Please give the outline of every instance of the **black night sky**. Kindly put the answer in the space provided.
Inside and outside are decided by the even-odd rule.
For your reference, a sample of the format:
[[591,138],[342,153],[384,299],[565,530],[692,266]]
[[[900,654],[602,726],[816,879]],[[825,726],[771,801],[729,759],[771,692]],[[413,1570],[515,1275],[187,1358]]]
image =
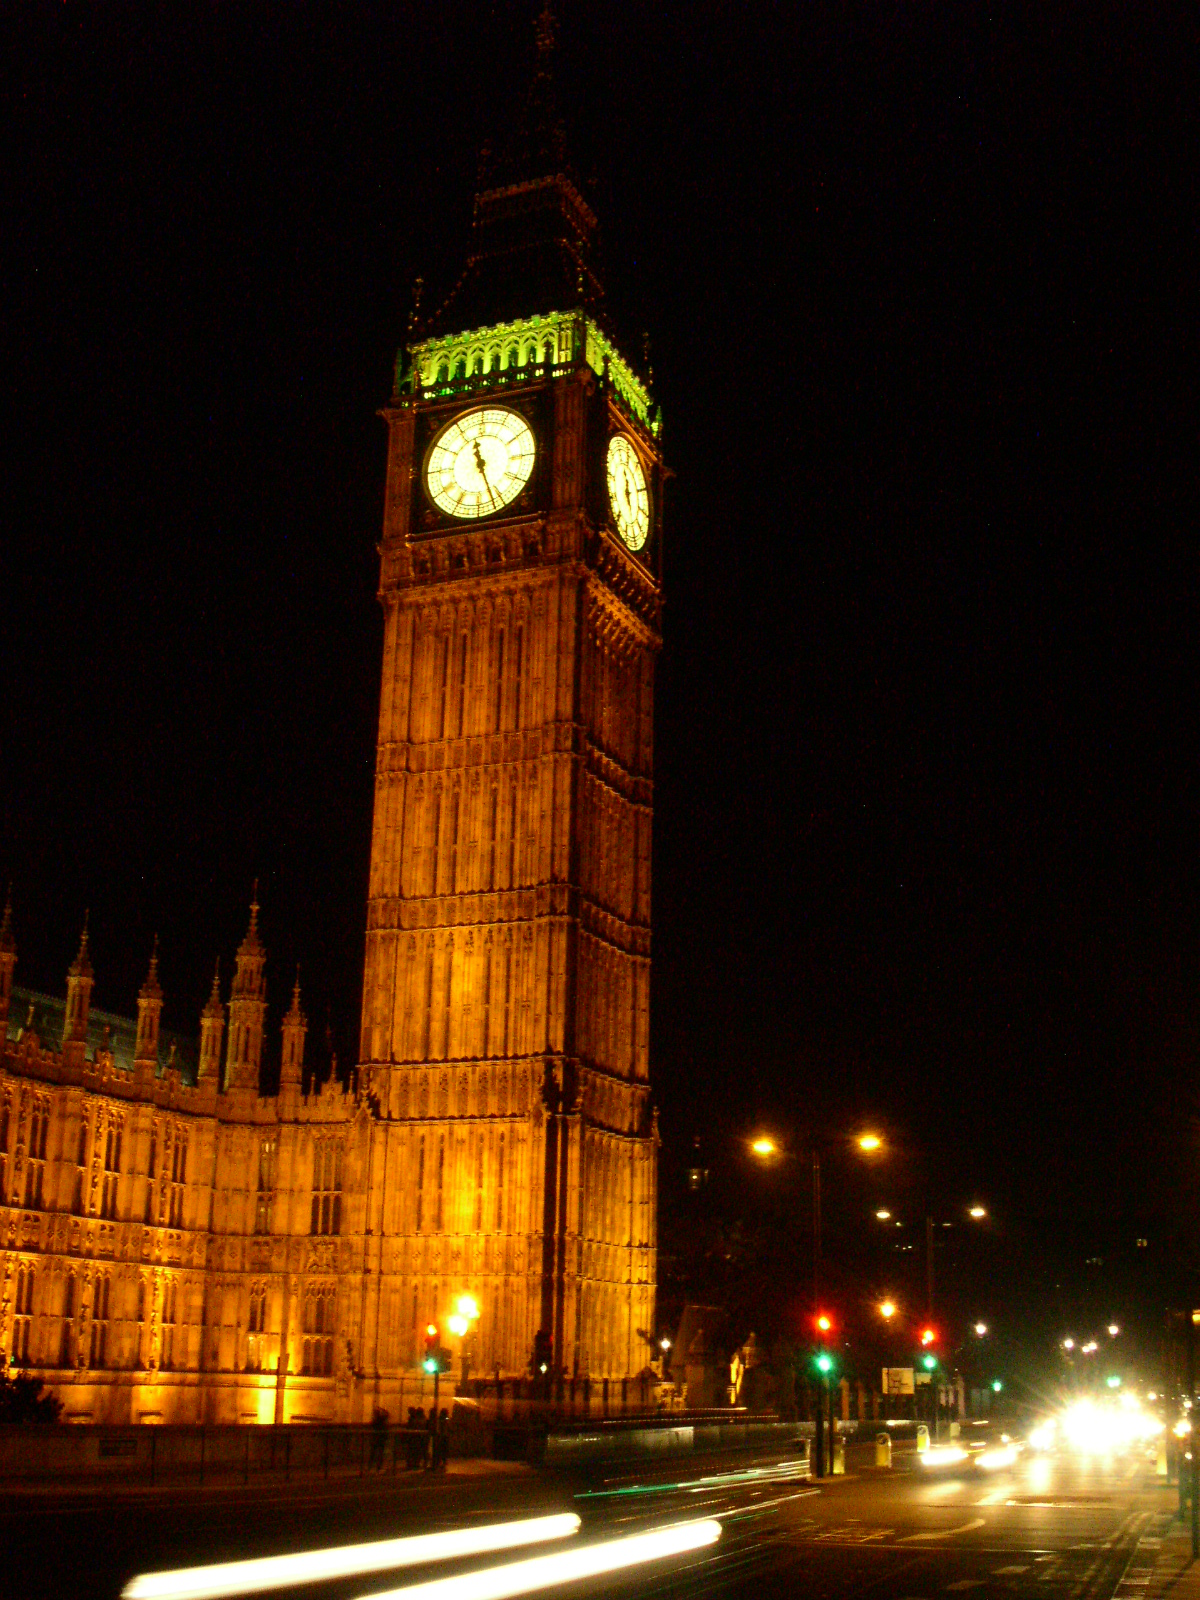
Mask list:
[[[672,469],[657,737],[654,1071],[668,1188],[698,1132],[718,1168],[747,1128],[882,1122],[944,1206],[978,1192],[1011,1245],[1064,1266],[1148,1235],[1161,1262],[1196,1206],[1194,515],[1184,524],[1179,484],[1195,458],[1195,98],[1182,66],[1196,44],[1186,11],[1146,6],[583,4],[563,0],[557,73],[574,161],[601,219],[609,303],[635,358],[646,328]],[[2,354],[10,416],[3,432],[0,868],[12,878],[21,983],[60,992],[89,906],[99,1006],[129,1012],[157,930],[169,1026],[192,1032],[219,952],[227,975],[257,874],[277,1008],[300,961],[314,1037],[329,1016],[344,1061],[353,1055],[359,992],[380,641],[375,585],[384,462],[383,404],[418,273],[437,297],[463,264],[479,147],[520,105],[532,55],[532,5],[280,4],[6,7]]]

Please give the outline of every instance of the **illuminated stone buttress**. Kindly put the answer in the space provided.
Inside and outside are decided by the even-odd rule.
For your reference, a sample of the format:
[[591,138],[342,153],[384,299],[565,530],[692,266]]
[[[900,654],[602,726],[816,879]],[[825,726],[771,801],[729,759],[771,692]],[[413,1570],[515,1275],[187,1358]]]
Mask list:
[[[475,1369],[525,1371],[539,1329],[553,1336],[554,1363],[564,1375],[625,1376],[646,1367],[654,1321],[657,1135],[648,1079],[653,684],[658,643],[661,458],[649,395],[605,333],[587,250],[595,220],[571,183],[559,175],[501,183],[477,197],[473,257],[453,296],[402,356],[388,408],[389,447],[380,586],[385,625],[361,1044],[361,1081],[379,1113],[373,1193],[383,1319],[405,1348],[379,1355],[381,1369],[413,1360],[422,1326],[443,1319],[460,1291],[481,1303]],[[501,436],[527,427],[534,453],[506,472]],[[614,438],[637,458],[632,472],[611,488]],[[429,472],[467,438],[440,480]]]

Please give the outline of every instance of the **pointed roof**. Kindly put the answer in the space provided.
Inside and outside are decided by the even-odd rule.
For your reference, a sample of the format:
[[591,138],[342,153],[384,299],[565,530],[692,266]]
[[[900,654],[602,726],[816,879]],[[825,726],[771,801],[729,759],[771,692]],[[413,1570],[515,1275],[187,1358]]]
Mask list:
[[307,1027],[307,1019],[301,1004],[300,975],[300,969],[298,964],[293,992],[291,1007],[283,1020],[285,1026],[289,1024]]
[[417,319],[412,335],[419,340],[458,330],[481,328],[534,315],[582,308],[600,314],[604,292],[592,260],[597,219],[581,194],[567,156],[565,135],[556,95],[553,70],[556,23],[550,4],[545,4],[536,22],[536,57],[531,83],[522,109],[495,147],[485,146],[480,157],[480,187],[475,199],[471,251],[465,270],[449,294],[427,319]]
[[158,938],[157,933],[154,938],[148,973],[146,979],[139,992],[138,1000],[162,1000],[163,994],[158,977]]
[[79,977],[93,978],[94,974],[90,959],[88,926],[89,912],[86,911],[79,950],[75,959],[68,971],[68,978]]
[[265,956],[265,950],[261,942],[258,929],[258,915],[260,907],[258,901],[258,880],[255,879],[250,907],[250,914],[247,932],[238,950],[238,957]]
[[220,996],[219,967],[219,956],[216,963],[212,987],[209,998],[201,1014],[203,1019],[214,1018],[224,1018],[225,1012]]

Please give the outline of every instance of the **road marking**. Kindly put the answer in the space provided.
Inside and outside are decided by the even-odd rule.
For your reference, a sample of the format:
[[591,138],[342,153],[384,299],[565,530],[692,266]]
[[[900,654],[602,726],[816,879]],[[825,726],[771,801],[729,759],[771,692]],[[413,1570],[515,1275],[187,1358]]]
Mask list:
[[967,1532],[986,1525],[986,1519],[977,1518],[957,1527],[920,1533],[908,1536],[897,1542],[914,1542],[934,1540]]
[[1018,1575],[1027,1572],[1030,1567],[1026,1564],[1015,1564],[998,1567],[992,1570],[992,1576],[1013,1575]]
[[1001,1489],[992,1491],[974,1503],[980,1506],[988,1506],[998,1504],[1006,1500],[1008,1493],[1007,1489]]
[[983,1587],[983,1580],[962,1579],[944,1586],[945,1590],[949,1592],[965,1591],[974,1588]]

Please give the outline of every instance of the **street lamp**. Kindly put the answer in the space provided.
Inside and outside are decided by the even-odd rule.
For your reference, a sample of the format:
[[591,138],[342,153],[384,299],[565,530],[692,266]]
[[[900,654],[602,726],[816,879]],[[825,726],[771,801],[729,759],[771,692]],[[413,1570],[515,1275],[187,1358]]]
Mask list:
[[1114,1322],[1109,1324],[1107,1328],[1108,1334],[1112,1337],[1117,1337],[1121,1332],[1119,1325]]
[[879,1306],[879,1313],[886,1321],[890,1321],[896,1314],[898,1308],[892,1300],[886,1298]]
[[983,1206],[976,1204],[969,1209],[969,1214],[972,1219],[979,1220],[986,1218],[988,1213]]
[[[814,1314],[820,1306],[822,1239],[821,1191],[821,1142],[814,1133],[809,1139],[811,1153],[813,1258],[812,1281]],[[764,1133],[756,1136],[749,1143],[750,1152],[761,1162],[768,1163],[786,1154],[772,1135]],[[876,1154],[884,1149],[884,1141],[878,1133],[865,1129],[853,1138],[857,1149],[865,1154]],[[826,1139],[826,1143],[841,1143],[844,1141]]]
[[875,1215],[878,1220],[885,1221],[891,1220],[892,1214],[890,1210],[886,1208],[881,1208],[875,1211]]
[[974,1331],[977,1336],[981,1338],[985,1337],[988,1332],[988,1325],[981,1321],[974,1324]]
[[464,1390],[468,1381],[469,1361],[467,1339],[472,1329],[473,1323],[479,1319],[480,1313],[479,1301],[472,1295],[465,1294],[458,1297],[455,1306],[455,1312],[447,1319],[447,1326],[452,1333],[461,1340],[462,1381]]
[[1062,1340],[1062,1348],[1069,1352],[1075,1349],[1075,1340],[1069,1336]]

